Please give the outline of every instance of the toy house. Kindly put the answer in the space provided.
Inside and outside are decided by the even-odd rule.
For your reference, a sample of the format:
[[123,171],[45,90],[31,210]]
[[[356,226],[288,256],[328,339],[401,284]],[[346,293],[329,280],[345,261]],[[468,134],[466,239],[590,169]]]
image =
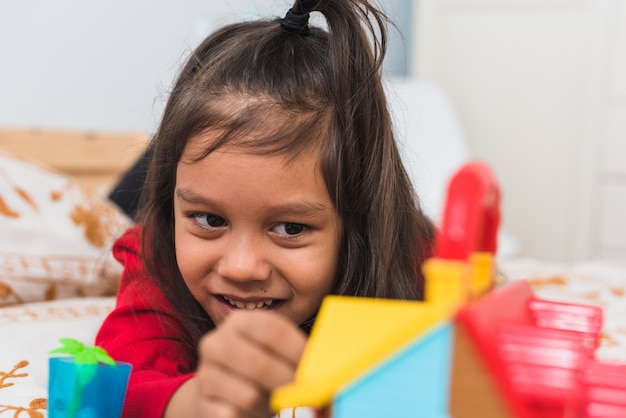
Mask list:
[[473,417],[617,418],[626,416],[626,366],[602,363],[594,359],[602,323],[602,311],[598,307],[553,302],[537,299],[526,281],[496,285],[494,261],[499,214],[499,190],[488,168],[480,163],[470,163],[461,169],[450,182],[443,220],[439,230],[434,257],[424,263],[426,300],[421,302],[329,296],[324,300],[293,383],[278,389],[271,398],[274,409],[298,406],[323,407],[331,405],[332,418],[405,417],[454,418]]

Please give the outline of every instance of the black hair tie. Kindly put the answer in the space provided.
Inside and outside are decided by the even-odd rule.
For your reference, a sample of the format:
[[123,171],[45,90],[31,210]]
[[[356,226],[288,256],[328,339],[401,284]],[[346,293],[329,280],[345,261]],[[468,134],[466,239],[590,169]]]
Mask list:
[[309,35],[308,19],[309,21],[309,13],[305,13],[303,14],[295,12],[294,13],[293,8],[289,9],[284,18],[280,20],[280,23],[283,28],[289,32],[296,33],[302,35]]

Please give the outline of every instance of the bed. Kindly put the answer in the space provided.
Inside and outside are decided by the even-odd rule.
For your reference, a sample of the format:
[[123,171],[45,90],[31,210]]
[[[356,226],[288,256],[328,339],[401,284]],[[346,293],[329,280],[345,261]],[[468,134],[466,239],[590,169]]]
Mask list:
[[[119,177],[143,151],[146,145],[146,136],[140,133],[97,133],[0,130],[0,340],[0,417],[46,417],[48,352],[57,345],[60,337],[71,337],[87,343],[92,342],[101,321],[113,307],[121,267],[109,256],[111,242],[133,222],[107,198],[107,193]],[[601,305],[604,309],[605,321],[598,356],[607,359],[626,361],[626,287],[626,266],[601,261],[561,264],[506,256],[497,262],[503,280],[529,279],[538,296],[554,300]]]
[[70,337],[86,342],[93,341],[100,322],[113,307],[121,267],[111,258],[109,249],[115,237],[132,224],[131,220],[105,196],[123,171],[128,168],[143,151],[147,143],[145,135],[133,133],[100,133],[5,129],[0,131],[0,342],[0,417],[45,417],[46,413],[48,352],[59,345],[59,337]]

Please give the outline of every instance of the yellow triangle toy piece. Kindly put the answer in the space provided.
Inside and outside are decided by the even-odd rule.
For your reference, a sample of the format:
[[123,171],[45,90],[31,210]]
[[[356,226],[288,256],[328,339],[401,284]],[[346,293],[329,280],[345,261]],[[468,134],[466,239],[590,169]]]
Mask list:
[[324,300],[293,383],[277,389],[272,395],[271,405],[274,410],[299,406],[320,407],[330,404],[334,396],[346,385],[357,379],[368,370],[396,352],[441,322],[451,318],[458,305],[449,301],[437,302],[423,302],[337,296],[327,296]]

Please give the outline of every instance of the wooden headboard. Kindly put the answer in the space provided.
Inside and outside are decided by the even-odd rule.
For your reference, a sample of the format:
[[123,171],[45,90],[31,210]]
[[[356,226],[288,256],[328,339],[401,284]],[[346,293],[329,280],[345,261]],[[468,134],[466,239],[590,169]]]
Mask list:
[[147,145],[147,135],[140,133],[107,133],[6,129],[0,129],[0,149],[22,158],[33,160],[52,167],[71,176],[82,185],[91,189],[108,190],[114,185],[124,171],[129,168],[142,153]]

